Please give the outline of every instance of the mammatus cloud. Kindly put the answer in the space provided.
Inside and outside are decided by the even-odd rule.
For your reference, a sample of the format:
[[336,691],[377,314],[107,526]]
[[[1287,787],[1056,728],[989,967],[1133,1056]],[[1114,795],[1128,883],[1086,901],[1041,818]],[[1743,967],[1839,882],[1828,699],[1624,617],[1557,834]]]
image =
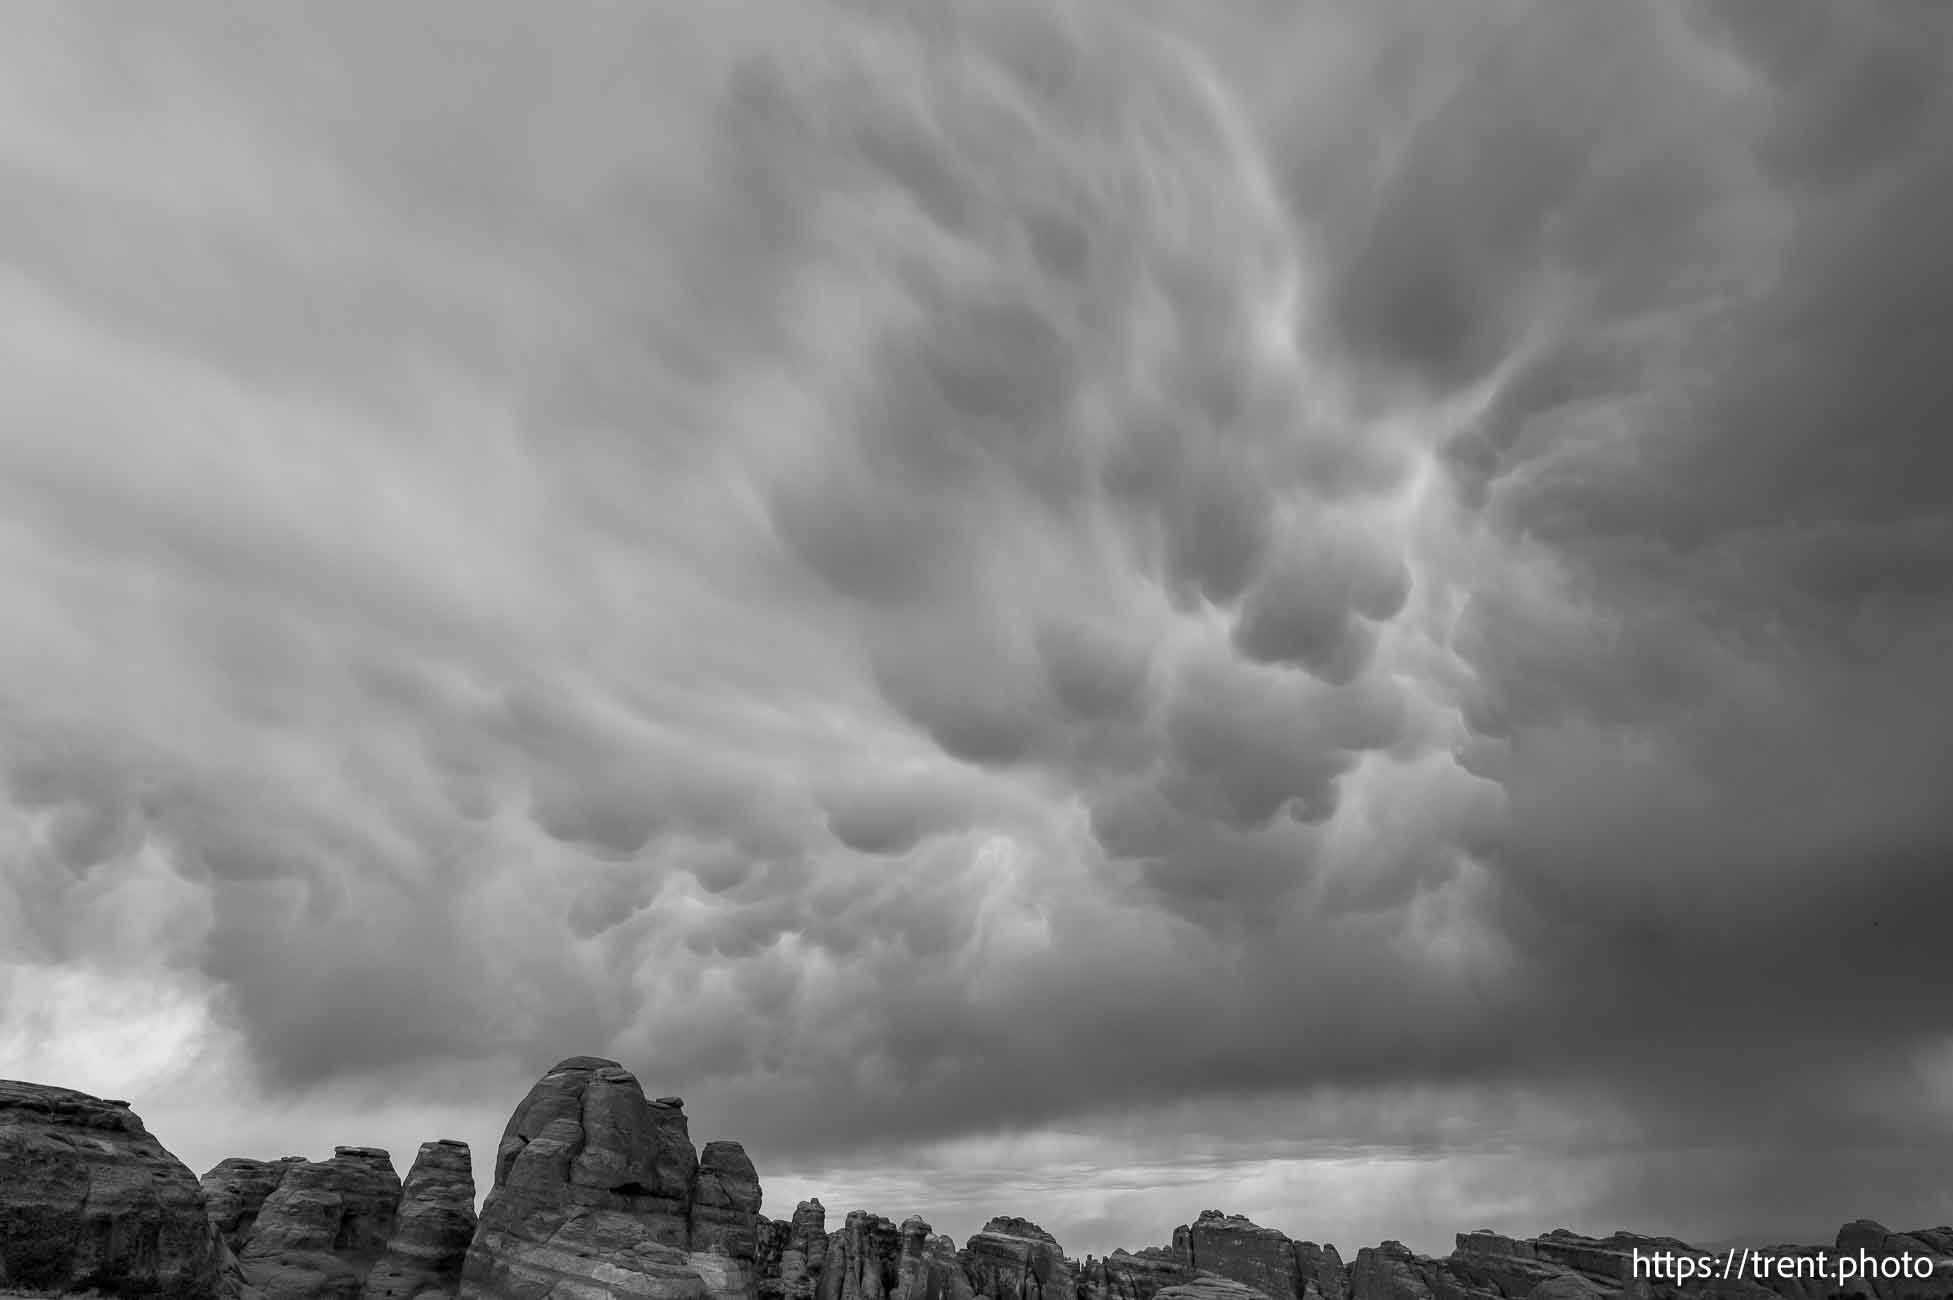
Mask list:
[[[167,24],[82,3],[30,7],[1,92],[8,378],[0,388],[0,925],[8,1071],[61,1062],[180,1112],[210,1160],[236,1146],[200,1095],[249,1086],[313,1128],[428,1120],[398,1098],[462,1077],[452,1122],[490,1124],[529,1074],[573,1050],[617,1054],[794,1180],[889,1191],[916,1171],[965,1231],[1013,1177],[1093,1249],[1155,1237],[1188,1214],[1145,1188],[1225,1181],[1295,1232],[1333,1169],[1369,1239],[1577,1208],[1652,1231],[1821,1231],[1852,1215],[1944,1219],[1947,1195],[1899,1157],[1953,1147],[1947,1010],[1950,464],[1931,436],[1949,397],[1949,17],[1932,5],[1410,5],[673,3],[629,9],[174,10]],[[106,1062],[80,1005],[110,1006],[155,1052]]]

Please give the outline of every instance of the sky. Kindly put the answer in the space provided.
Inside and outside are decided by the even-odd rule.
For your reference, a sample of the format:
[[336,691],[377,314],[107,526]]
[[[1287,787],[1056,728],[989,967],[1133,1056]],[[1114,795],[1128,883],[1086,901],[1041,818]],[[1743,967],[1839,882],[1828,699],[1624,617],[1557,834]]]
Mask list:
[[127,1099],[186,1164],[381,1144],[403,1171],[421,1140],[470,1140],[482,1182],[507,1113],[556,1059],[603,1054],[686,1102],[695,1139],[742,1139],[778,1218],[804,1195],[968,1234],[994,1213],[1034,1218],[1076,1255],[1156,1243],[1209,1207],[1353,1250],[1391,1236],[1430,1252],[1476,1226],[1823,1241],[1861,1215],[1912,1228],[1953,1219],[1953,258],[1953,7],[1933,1],[1616,0],[575,0],[562,4],[19,0],[0,74],[0,1073]]

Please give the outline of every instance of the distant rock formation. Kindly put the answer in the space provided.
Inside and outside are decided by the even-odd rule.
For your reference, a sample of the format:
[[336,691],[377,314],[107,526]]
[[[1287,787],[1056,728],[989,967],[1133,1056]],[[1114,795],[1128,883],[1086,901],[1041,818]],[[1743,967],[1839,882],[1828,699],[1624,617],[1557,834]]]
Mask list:
[[0,1079],[0,1288],[46,1291],[96,1291],[108,1296],[200,1300],[225,1292],[228,1251],[206,1217],[203,1194],[194,1175],[148,1132],[127,1103],[56,1087]]
[[383,1254],[393,1231],[403,1188],[386,1150],[343,1146],[327,1162],[292,1161],[277,1186],[264,1199],[237,1255],[246,1281],[268,1300],[358,1300],[368,1272]]
[[59,1088],[0,1081],[0,1290],[83,1291],[129,1300],[959,1300],[1953,1300],[1953,1226],[1898,1233],[1867,1219],[1844,1224],[1830,1246],[1771,1246],[1756,1257],[1930,1261],[1931,1276],[1877,1275],[1841,1285],[1816,1274],[1764,1276],[1711,1255],[1702,1277],[1647,1276],[1647,1259],[1707,1255],[1676,1239],[1624,1232],[1593,1238],[1562,1229],[1526,1239],[1484,1230],[1459,1233],[1448,1256],[1421,1256],[1395,1240],[1360,1249],[1346,1265],[1336,1246],[1295,1239],[1243,1217],[1209,1209],[1173,1232],[1171,1244],[1074,1262],[1040,1225],[1011,1215],[993,1218],[960,1249],[917,1215],[900,1222],[855,1209],[830,1233],[821,1201],[804,1200],[784,1222],[763,1217],[760,1181],[743,1147],[725,1140],[694,1148],[680,1098],[647,1100],[635,1076],[612,1060],[576,1056],[550,1070],[515,1109],[496,1152],[494,1185],[477,1222],[468,1146],[448,1139],[423,1145],[403,1186],[385,1150],[340,1146],[329,1161],[227,1159],[197,1180],[150,1136],[126,1105]]
[[789,1221],[778,1221],[759,1216],[757,1220],[758,1245],[756,1259],[758,1300],[811,1300],[817,1280],[824,1270],[826,1246],[825,1210],[818,1198],[800,1202]]
[[1065,1257],[1058,1241],[1036,1224],[1021,1218],[1004,1216],[991,1219],[982,1230],[970,1238],[960,1258],[974,1294],[1000,1300],[1073,1300],[1077,1293],[1074,1264]]
[[516,1109],[498,1146],[494,1181],[463,1268],[460,1295],[467,1300],[537,1300],[541,1297],[609,1294],[665,1300],[756,1300],[760,1192],[750,1161],[735,1143],[708,1144],[708,1161],[700,1162],[678,1097],[647,1101],[636,1077],[613,1060],[575,1056],[549,1070]]
[[393,1230],[384,1254],[365,1276],[361,1300],[450,1300],[457,1292],[463,1265],[476,1229],[475,1189],[469,1147],[465,1142],[444,1139],[423,1144],[403,1185]]

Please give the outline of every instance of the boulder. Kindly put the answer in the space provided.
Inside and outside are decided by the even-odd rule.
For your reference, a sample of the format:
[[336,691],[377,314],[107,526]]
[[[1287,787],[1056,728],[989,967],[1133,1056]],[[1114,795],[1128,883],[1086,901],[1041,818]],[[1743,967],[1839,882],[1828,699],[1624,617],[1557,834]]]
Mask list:
[[227,1252],[207,1216],[203,1193],[195,1176],[148,1132],[128,1103],[46,1085],[0,1080],[0,1288],[55,1291],[96,1291],[107,1296],[199,1300],[221,1292]]
[[362,1300],[449,1300],[458,1290],[461,1270],[476,1227],[475,1190],[469,1145],[460,1141],[440,1140],[423,1144],[403,1186],[393,1230],[384,1254],[368,1273],[362,1289]]

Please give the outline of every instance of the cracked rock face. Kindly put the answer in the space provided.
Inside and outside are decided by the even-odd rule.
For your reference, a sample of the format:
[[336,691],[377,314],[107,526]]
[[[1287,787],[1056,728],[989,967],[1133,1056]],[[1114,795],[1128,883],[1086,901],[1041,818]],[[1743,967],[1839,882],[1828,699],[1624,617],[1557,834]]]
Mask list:
[[462,1268],[476,1228],[475,1191],[469,1148],[465,1142],[442,1140],[423,1144],[402,1188],[399,1208],[386,1252],[366,1276],[361,1300],[448,1300],[457,1293]]
[[[757,1211],[757,1179],[752,1184],[754,1228],[740,1238],[745,1192],[740,1185],[743,1153],[717,1152],[703,1220],[708,1246],[704,1270],[694,1264],[692,1214],[700,1166],[678,1098],[647,1101],[637,1079],[615,1061],[576,1056],[558,1064],[533,1087],[512,1116],[497,1150],[495,1181],[464,1264],[459,1295],[468,1300],[582,1300],[586,1297],[649,1297],[653,1300],[714,1300],[751,1295]],[[743,1257],[725,1253],[741,1245]]]
[[327,1162],[293,1162],[276,1189],[266,1197],[237,1257],[246,1281],[268,1300],[358,1300],[365,1278],[383,1254],[393,1232],[402,1186],[386,1150],[341,1146]]
[[199,1179],[205,1199],[208,1217],[233,1251],[241,1249],[253,1229],[264,1202],[279,1186],[293,1165],[304,1163],[304,1157],[288,1156],[273,1162],[239,1157],[226,1158]]
[[107,1296],[199,1300],[220,1293],[227,1251],[207,1219],[203,1194],[194,1175],[150,1134],[128,1105],[61,1088],[0,1079],[0,1288],[99,1292]]

